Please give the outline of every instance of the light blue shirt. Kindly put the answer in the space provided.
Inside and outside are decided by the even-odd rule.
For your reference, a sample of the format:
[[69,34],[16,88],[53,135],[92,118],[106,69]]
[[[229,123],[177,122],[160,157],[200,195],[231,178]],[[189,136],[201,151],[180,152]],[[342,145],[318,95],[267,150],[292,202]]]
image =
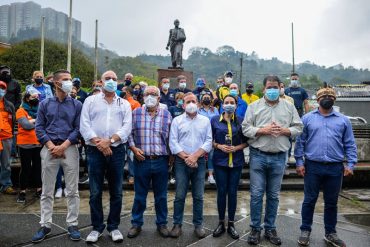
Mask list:
[[40,94],[39,99],[40,97],[40,102],[44,100],[45,99],[54,97],[53,96],[53,95],[50,85],[43,83],[42,85],[38,87],[33,85],[28,85],[26,86],[26,90],[27,92],[31,90],[32,89],[37,90]]
[[304,164],[303,157],[306,159],[318,162],[343,162],[347,158],[348,166],[351,170],[357,162],[357,149],[350,120],[342,114],[334,110],[327,116],[322,115],[317,109],[305,115],[304,115],[302,119],[304,126],[302,135],[297,138],[295,149],[296,166],[301,166]]
[[188,116],[187,113],[183,113],[183,114],[173,119],[173,121],[171,125],[169,146],[172,154],[177,154],[183,151],[188,154],[192,154],[201,148],[208,153],[212,148],[212,131],[210,121],[207,117],[197,114],[193,119]]
[[207,112],[207,109],[206,111],[203,107],[198,109],[198,114],[202,115],[206,117],[211,121],[212,117],[217,116],[219,116],[219,112],[217,108],[213,107],[213,109],[210,108]]

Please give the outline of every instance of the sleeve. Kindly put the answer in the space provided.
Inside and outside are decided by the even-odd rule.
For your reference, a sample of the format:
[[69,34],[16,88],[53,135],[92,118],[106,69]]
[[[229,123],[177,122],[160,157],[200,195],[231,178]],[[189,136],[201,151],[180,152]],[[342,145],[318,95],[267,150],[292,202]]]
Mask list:
[[139,108],[135,110],[132,113],[132,124],[130,134],[128,138],[128,141],[129,147],[135,147],[134,134],[135,132],[134,131],[136,127],[136,111],[138,111],[141,109]]
[[16,85],[15,96],[15,106],[14,104],[15,109],[18,109],[20,106],[22,101],[21,96],[22,98],[21,93],[21,88],[19,83],[17,82],[16,81],[17,87]]
[[46,132],[46,121],[47,123],[46,116],[46,104],[48,101],[49,100],[44,100],[39,106],[39,108],[37,114],[36,122],[35,127],[37,139],[38,139],[40,143],[44,145],[46,142],[50,141],[50,138]]
[[306,90],[302,88],[302,97],[303,101],[308,99],[309,98],[307,93]]
[[345,119],[346,127],[343,137],[343,140],[345,155],[347,159],[347,163],[349,168],[352,170],[357,162],[357,147],[356,145],[354,136],[352,126],[349,119],[347,118]]
[[303,129],[303,125],[302,120],[301,120],[295,107],[291,104],[287,102],[284,102],[292,109],[290,109],[293,115],[292,120],[292,121],[290,124],[290,125],[289,129],[291,133],[291,137],[295,137],[301,134]]
[[167,46],[168,48],[170,45],[170,43],[172,34],[172,30],[170,28],[169,35]]
[[294,155],[296,162],[296,166],[303,166],[304,164],[304,159],[303,161],[305,146],[308,133],[307,126],[307,115],[302,118],[303,124],[303,131],[301,135],[297,137],[294,150]]
[[72,125],[74,129],[73,130],[69,135],[67,139],[73,144],[74,144],[78,143],[80,132],[80,119],[82,107],[82,103],[76,100],[72,99],[72,100],[76,101],[71,103],[73,104],[74,102],[75,112],[75,117],[74,117]]
[[178,117],[174,119],[171,125],[170,132],[169,146],[172,153],[173,154],[175,155],[183,151],[183,149],[180,145],[179,143],[178,130],[178,123],[179,117]]
[[206,139],[202,146],[201,147],[205,152],[209,153],[212,149],[212,140],[213,142],[212,134],[212,130],[210,122],[208,118],[206,118],[207,123],[208,121],[206,132]]
[[122,143],[123,143],[127,142],[129,136],[130,136],[132,129],[132,113],[130,104],[127,102],[126,101],[122,107],[125,109],[122,109],[124,112],[123,120],[121,124],[121,128],[118,130],[116,134],[120,137]]
[[18,122],[21,127],[26,130],[31,130],[35,128],[35,125],[29,122],[30,121],[26,118],[28,117],[22,117],[18,119]]
[[90,111],[89,111],[92,99],[94,98],[92,97],[91,97],[87,99],[83,105],[82,108],[80,119],[80,132],[83,138],[88,141],[92,139],[93,138],[97,137],[97,135],[92,128],[92,125],[90,117]]
[[253,108],[251,105],[247,110],[245,115],[244,120],[242,123],[242,129],[244,136],[255,139],[256,138],[256,134],[259,129],[259,128],[254,126],[254,115]]

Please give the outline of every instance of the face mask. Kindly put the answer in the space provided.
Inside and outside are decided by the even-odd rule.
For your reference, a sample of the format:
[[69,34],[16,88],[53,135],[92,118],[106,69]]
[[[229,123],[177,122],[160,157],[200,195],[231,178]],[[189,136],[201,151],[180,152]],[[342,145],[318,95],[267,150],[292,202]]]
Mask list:
[[185,89],[186,87],[186,82],[181,82],[183,83],[179,83],[179,88],[181,89]]
[[238,90],[235,89],[231,89],[230,91],[230,95],[231,95],[235,97],[238,95]]
[[203,104],[207,106],[211,104],[211,100],[209,99],[204,99],[203,102]]
[[334,104],[334,100],[330,98],[326,98],[322,99],[319,103],[319,105],[323,108],[327,110],[331,109]]
[[294,87],[298,87],[298,85],[299,81],[297,80],[291,80],[291,86]]
[[251,94],[255,91],[252,89],[246,89],[246,93]]
[[181,99],[182,100],[178,100],[177,104],[179,104],[177,105],[181,107],[183,104],[183,100]]
[[43,83],[43,79],[41,78],[37,78],[33,80],[35,81],[35,83],[39,85]]
[[196,87],[200,89],[205,87],[205,84],[203,82],[199,82],[195,85],[198,86]]
[[162,87],[164,90],[168,90],[170,86],[168,83],[166,83],[162,85]]
[[187,113],[193,114],[193,113],[197,112],[198,108],[196,104],[194,103],[190,103],[186,105],[185,110]]
[[125,82],[125,86],[130,86],[131,84],[131,80],[126,79]]
[[285,90],[286,89],[282,88],[280,90],[280,96],[283,96],[285,94]]
[[106,90],[108,92],[115,92],[117,89],[117,81],[115,81],[111,79],[107,81],[105,81],[104,90]]
[[231,104],[227,104],[223,105],[223,108],[225,112],[229,114],[234,113],[234,112],[236,108],[236,106]]
[[73,86],[72,81],[68,80],[66,81],[62,81],[62,85],[61,89],[67,94],[69,94],[71,91]]
[[225,79],[225,83],[226,85],[230,85],[231,84],[233,79],[230,77],[226,77]]
[[134,90],[133,91],[133,95],[137,96],[138,94],[139,96],[140,90],[136,89]]
[[32,106],[37,106],[39,103],[39,99],[38,98],[34,98],[34,99],[29,100],[29,105]]
[[156,106],[158,101],[156,96],[149,95],[144,98],[144,102],[146,106],[151,108]]
[[265,95],[269,101],[276,101],[279,97],[280,91],[279,89],[271,88],[269,89],[267,89],[265,93]]
[[0,80],[5,82],[8,83],[10,82],[12,78],[10,74],[8,73],[2,73],[0,76]]
[[0,89],[0,98],[3,98],[5,96],[6,92],[6,90],[2,89]]

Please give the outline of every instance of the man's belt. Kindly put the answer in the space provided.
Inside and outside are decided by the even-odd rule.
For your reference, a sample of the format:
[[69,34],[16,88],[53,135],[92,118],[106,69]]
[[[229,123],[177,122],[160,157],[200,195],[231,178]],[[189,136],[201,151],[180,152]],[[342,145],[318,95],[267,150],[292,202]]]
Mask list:
[[57,140],[53,141],[52,139],[51,141],[52,143],[57,146],[61,145],[66,141]]
[[146,160],[154,160],[159,159],[165,156],[163,155],[146,155],[144,156]]
[[285,153],[287,153],[282,151],[278,152],[269,152],[263,151],[259,149],[251,147],[250,148],[262,154],[269,155],[280,155]]

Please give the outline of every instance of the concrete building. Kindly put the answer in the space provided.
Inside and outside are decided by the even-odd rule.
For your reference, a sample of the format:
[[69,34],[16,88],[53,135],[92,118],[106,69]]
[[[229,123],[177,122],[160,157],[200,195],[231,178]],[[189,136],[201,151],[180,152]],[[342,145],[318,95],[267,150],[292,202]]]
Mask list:
[[2,5],[4,6],[0,6],[0,37],[4,37],[8,38],[9,36],[9,16],[10,6],[8,5]]

